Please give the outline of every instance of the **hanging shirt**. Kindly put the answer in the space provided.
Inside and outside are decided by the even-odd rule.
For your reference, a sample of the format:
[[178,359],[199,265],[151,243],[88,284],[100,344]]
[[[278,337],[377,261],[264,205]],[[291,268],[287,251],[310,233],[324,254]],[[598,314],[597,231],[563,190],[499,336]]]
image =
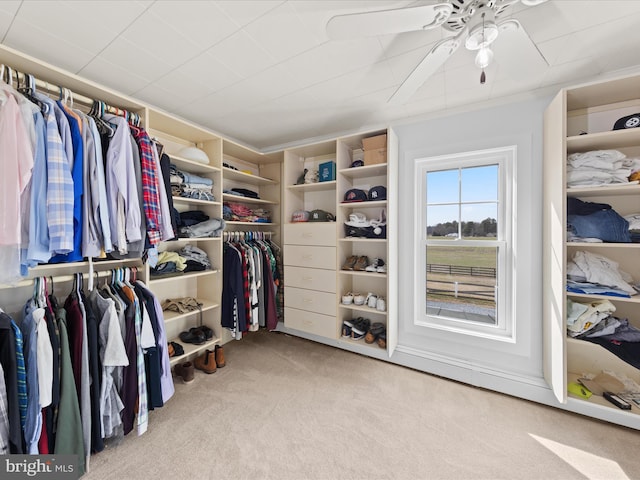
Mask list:
[[7,396],[9,439],[9,453],[15,454],[19,454],[23,453],[23,440],[22,428],[20,420],[20,409],[18,397],[17,362],[15,333],[12,325],[13,321],[8,315],[0,311],[0,363],[3,369]]
[[28,275],[28,269],[35,266],[39,263],[47,263],[51,256],[47,212],[46,194],[47,190],[47,161],[45,144],[47,140],[47,134],[45,122],[41,113],[38,111],[33,114],[35,128],[36,140],[34,154],[34,163],[31,184],[31,196],[30,205],[28,246],[22,261],[22,275]]
[[53,367],[54,365],[52,345],[45,316],[45,309],[41,308],[36,310],[33,315],[37,331],[37,361],[39,392],[40,410],[52,404],[53,398],[52,390],[53,384]]
[[65,255],[56,255],[49,261],[53,263],[81,261],[83,259],[82,252],[82,198],[84,190],[83,176],[84,160],[84,146],[79,124],[75,117],[66,111],[62,103],[58,101],[59,110],[66,117],[71,136],[72,144],[72,153],[73,161],[71,172],[73,183],[73,250],[69,253]]
[[21,231],[21,195],[30,182],[33,165],[33,156],[29,139],[22,120],[20,110],[14,97],[3,92],[0,102],[0,154],[2,173],[0,177],[0,282],[5,283],[14,282],[20,278],[20,249],[22,244]]
[[94,171],[97,167],[96,151],[93,134],[86,115],[79,113],[82,121],[82,133],[84,153],[83,175],[84,191],[82,205],[82,257],[95,258],[100,256],[103,250],[102,233],[98,210],[100,198],[99,195],[99,187],[96,179],[97,175]]
[[[122,253],[126,253],[126,242],[132,242],[141,240],[140,227],[141,219],[138,195],[135,179],[130,129],[125,119],[114,115],[105,114],[104,118],[117,127],[109,146],[105,163],[106,182],[111,224],[112,242]],[[124,225],[118,225],[118,202],[120,202]]]
[[101,137],[98,131],[97,126],[93,118],[88,117],[89,127],[91,130],[93,137],[95,152],[95,163],[90,171],[90,182],[98,187],[98,196],[97,213],[94,209],[93,215],[98,215],[102,234],[102,247],[107,254],[113,250],[113,245],[111,239],[111,232],[107,199],[104,164],[101,141]]
[[[177,234],[173,228],[171,220],[171,212],[169,205],[166,189],[164,188],[160,188],[159,193],[161,217],[161,239],[164,241],[174,238]],[[156,166],[156,170],[161,176],[162,174],[161,163],[156,148],[152,148],[152,154]],[[165,180],[159,180],[161,185]]]
[[54,102],[44,95],[36,93],[35,97],[41,101],[46,107],[44,114],[46,129],[47,188],[46,193],[46,214],[49,237],[49,249],[51,254],[64,254],[73,251],[73,182],[66,151],[56,121],[55,110],[56,106]]
[[10,453],[9,446],[9,430],[8,407],[8,400],[4,372],[1,361],[0,363],[0,455],[5,455]]
[[36,322],[34,319],[34,313],[37,309],[43,316],[44,311],[37,308],[32,299],[25,305],[24,312],[24,317],[21,323],[21,329],[23,336],[24,344],[23,342],[27,387],[27,407],[24,431],[26,450],[28,454],[38,454],[38,441],[42,426],[42,420],[39,397],[38,367],[37,360],[37,333]]

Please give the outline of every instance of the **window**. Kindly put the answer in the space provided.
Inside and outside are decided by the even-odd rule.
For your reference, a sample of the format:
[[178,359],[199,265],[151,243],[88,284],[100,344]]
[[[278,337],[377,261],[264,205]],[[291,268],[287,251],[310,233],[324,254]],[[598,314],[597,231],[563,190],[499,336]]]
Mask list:
[[415,164],[416,190],[419,194],[416,201],[417,223],[415,286],[416,311],[423,313],[414,320],[419,325],[478,335],[510,338],[513,331],[513,316],[511,310],[512,221],[511,216],[516,209],[512,202],[513,167],[516,151],[515,147],[502,148],[420,159]]

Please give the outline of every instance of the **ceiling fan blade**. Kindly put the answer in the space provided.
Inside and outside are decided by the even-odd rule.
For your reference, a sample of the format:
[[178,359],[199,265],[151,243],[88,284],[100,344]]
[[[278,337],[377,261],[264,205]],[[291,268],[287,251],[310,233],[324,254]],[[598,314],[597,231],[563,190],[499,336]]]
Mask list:
[[521,3],[526,6],[535,6],[545,2],[548,0],[521,0]]
[[398,88],[390,98],[388,102],[395,104],[405,104],[432,74],[433,75],[460,46],[462,42],[462,37],[467,34],[465,29],[455,37],[451,37],[441,41],[435,45]]
[[500,69],[504,71],[511,77],[517,79],[527,78],[527,76],[536,75],[549,65],[547,61],[537,47],[526,31],[517,20],[512,19],[498,24],[499,32],[498,38],[491,46]]
[[434,28],[444,23],[452,12],[452,5],[447,3],[404,8],[333,16],[328,22],[326,28],[327,35],[331,39],[345,39],[396,33]]

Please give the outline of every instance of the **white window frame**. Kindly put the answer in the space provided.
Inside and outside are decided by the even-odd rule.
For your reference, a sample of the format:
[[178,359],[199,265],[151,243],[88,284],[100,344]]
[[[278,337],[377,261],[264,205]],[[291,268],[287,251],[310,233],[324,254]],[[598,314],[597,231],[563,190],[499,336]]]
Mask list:
[[[414,304],[416,315],[414,321],[415,326],[441,330],[515,343],[515,286],[513,281],[515,277],[513,252],[515,224],[514,217],[517,207],[515,203],[515,170],[517,147],[513,145],[504,147],[423,158],[417,159],[414,164],[414,173],[416,197],[414,225],[416,226],[414,242],[416,262],[414,272]],[[429,245],[497,247],[497,268],[498,282],[496,308],[498,320],[496,324],[485,324],[442,316],[428,315],[426,296],[426,250]],[[495,241],[458,239],[452,240],[427,240],[427,180],[427,172],[485,166],[498,164],[498,174],[497,237]]]

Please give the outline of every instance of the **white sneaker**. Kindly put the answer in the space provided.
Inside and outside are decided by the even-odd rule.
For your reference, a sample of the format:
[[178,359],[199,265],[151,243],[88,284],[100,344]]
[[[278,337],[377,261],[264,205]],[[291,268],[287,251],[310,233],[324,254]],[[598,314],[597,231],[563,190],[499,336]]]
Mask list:
[[365,301],[365,297],[363,295],[359,294],[354,294],[353,303],[356,305],[360,306],[364,305]]
[[368,272],[376,272],[378,268],[379,268],[385,265],[385,263],[382,259],[378,258],[374,258],[371,264],[367,266],[365,270]]
[[387,273],[387,269],[386,264],[377,267],[376,270],[377,273]]
[[352,293],[350,292],[342,296],[342,304],[347,305],[349,305],[353,303],[354,299],[354,297]]
[[377,310],[382,312],[386,311],[386,303],[383,297],[378,297],[376,303],[376,308]]
[[366,300],[367,306],[370,308],[376,308],[376,304],[378,299],[377,295],[373,293],[368,293]]

